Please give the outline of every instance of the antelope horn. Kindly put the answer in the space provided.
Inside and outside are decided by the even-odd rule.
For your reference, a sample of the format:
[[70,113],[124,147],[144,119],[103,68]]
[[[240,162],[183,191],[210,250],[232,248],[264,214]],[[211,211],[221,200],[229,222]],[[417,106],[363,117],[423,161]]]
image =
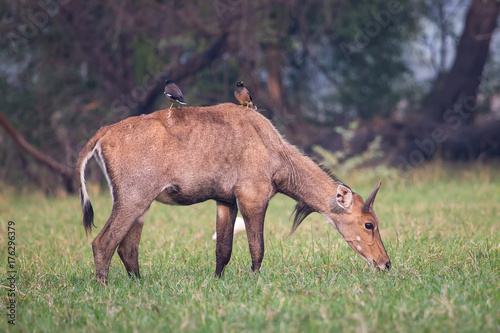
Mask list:
[[373,207],[373,203],[377,194],[378,191],[381,185],[381,179],[378,184],[371,193],[366,200],[363,207],[362,212],[365,213],[369,213],[370,207]]

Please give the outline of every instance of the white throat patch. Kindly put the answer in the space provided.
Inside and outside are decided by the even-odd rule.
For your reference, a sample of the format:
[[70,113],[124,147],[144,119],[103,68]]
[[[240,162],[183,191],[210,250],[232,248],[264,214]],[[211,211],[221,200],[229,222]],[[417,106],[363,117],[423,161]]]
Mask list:
[[329,224],[331,224],[337,231],[338,229],[334,221],[329,217],[323,214],[322,214],[323,216]]

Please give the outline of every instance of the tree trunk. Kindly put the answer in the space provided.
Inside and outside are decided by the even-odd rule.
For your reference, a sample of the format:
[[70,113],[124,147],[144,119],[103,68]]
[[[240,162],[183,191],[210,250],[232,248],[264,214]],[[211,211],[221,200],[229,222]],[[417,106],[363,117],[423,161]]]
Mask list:
[[425,108],[424,113],[427,118],[439,123],[450,123],[458,116],[463,124],[470,124],[474,123],[477,90],[481,82],[483,69],[487,59],[492,34],[497,26],[497,20],[500,10],[500,2],[493,0],[473,0],[468,10],[464,29],[456,50],[456,57],[452,67],[442,80],[436,84],[434,89],[431,93],[430,104]]
[[489,47],[492,35],[497,25],[497,21],[500,11],[500,2],[493,0],[473,0],[469,7],[466,17],[464,29],[456,50],[456,58],[450,71],[437,81],[430,95],[429,104],[423,108],[420,119],[408,120],[404,125],[395,141],[398,147],[397,153],[392,155],[391,162],[399,168],[404,173],[417,167],[437,156],[453,160],[467,159],[472,160],[484,157],[497,157],[500,149],[496,143],[499,122],[492,122],[486,126],[475,123],[476,99],[479,85],[483,79],[483,71],[489,52]]
[[266,104],[270,105],[270,109],[273,120],[282,131],[288,141],[302,149],[306,149],[322,135],[326,130],[309,125],[304,117],[302,107],[293,104],[294,98],[291,98],[283,85],[283,80],[282,69],[285,56],[276,44],[268,44],[265,49],[265,63],[267,72],[266,85],[269,97]]

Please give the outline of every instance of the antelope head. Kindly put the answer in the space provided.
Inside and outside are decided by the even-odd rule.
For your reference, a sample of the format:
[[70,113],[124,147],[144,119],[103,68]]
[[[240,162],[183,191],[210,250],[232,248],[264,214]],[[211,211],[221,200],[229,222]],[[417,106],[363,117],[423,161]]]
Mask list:
[[361,196],[352,192],[350,188],[342,184],[338,185],[336,198],[332,198],[331,207],[332,212],[337,214],[335,222],[327,218],[329,222],[333,224],[355,252],[365,259],[372,268],[378,267],[382,270],[388,270],[392,266],[382,241],[379,230],[379,222],[373,208],[373,204],[378,191],[381,185],[381,180],[364,203]]

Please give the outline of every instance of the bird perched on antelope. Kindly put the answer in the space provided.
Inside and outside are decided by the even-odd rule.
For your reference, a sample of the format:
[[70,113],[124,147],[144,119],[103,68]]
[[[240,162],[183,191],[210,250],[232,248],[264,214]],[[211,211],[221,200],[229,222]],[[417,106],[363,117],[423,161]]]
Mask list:
[[256,108],[255,107],[253,103],[252,98],[247,88],[244,86],[243,81],[237,82],[237,86],[234,92],[234,95],[236,99],[240,104],[240,105],[244,105],[245,103],[247,110],[250,105],[252,108]]
[[167,99],[171,101],[172,103],[169,109],[171,109],[174,103],[178,103],[180,105],[185,105],[186,103],[184,100],[182,92],[179,88],[174,82],[173,80],[169,79],[166,82],[164,90],[164,94],[166,95]]

